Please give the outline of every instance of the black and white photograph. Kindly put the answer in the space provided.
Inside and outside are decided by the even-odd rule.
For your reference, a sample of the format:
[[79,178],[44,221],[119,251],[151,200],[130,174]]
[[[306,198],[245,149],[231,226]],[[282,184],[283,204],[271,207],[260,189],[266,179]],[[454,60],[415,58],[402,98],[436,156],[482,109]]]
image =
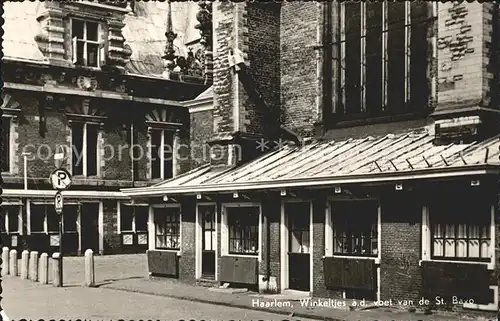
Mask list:
[[121,321],[128,320],[306,320],[364,321],[387,320],[425,321],[500,320],[500,1],[222,1],[31,0],[2,2],[1,36],[1,247],[0,321],[63,320]]

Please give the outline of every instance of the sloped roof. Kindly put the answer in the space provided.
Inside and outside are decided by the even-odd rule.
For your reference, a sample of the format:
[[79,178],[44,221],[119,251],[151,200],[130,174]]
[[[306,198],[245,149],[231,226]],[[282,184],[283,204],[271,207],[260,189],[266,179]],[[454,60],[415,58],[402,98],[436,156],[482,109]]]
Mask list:
[[[123,35],[132,50],[132,55],[126,68],[129,73],[150,76],[160,75],[163,71],[163,64],[161,58],[163,54],[166,42],[165,34],[166,28],[166,19],[168,11],[168,2],[150,2],[138,1],[135,6],[135,14],[126,15]],[[44,4],[39,2],[4,2],[4,36],[3,49],[5,58],[11,58],[42,62],[45,58],[38,48],[35,37],[40,32],[40,26],[37,20],[38,7]],[[184,44],[188,41],[192,41],[197,31],[194,27],[197,22],[195,17],[197,8],[197,2],[172,2],[172,16],[174,32],[179,34],[174,43],[179,54],[185,55],[188,50]],[[189,34],[189,39],[185,38]]]
[[253,161],[235,168],[223,169],[215,169],[205,165],[178,177],[147,188],[124,189],[123,192],[131,196],[148,196],[172,193],[187,193],[258,189],[263,188],[283,188],[295,186],[306,186],[340,184],[355,180],[362,182],[405,179],[412,179],[433,173],[462,173],[468,170],[474,170],[487,165],[500,166],[500,135],[480,143],[454,144],[439,146],[433,144],[434,136],[426,127],[422,129],[399,134],[331,142],[316,142],[303,146],[287,146],[266,154]]
[[210,86],[208,89],[203,92],[198,96],[194,99],[196,100],[199,100],[208,98],[212,98],[213,96],[213,86]]

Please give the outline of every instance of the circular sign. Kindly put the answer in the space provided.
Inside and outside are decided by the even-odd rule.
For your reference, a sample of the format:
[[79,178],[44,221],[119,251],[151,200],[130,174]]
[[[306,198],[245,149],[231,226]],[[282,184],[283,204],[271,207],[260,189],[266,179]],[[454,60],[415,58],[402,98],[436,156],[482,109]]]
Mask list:
[[57,214],[61,214],[63,209],[63,197],[60,191],[58,191],[55,196],[54,207],[55,205],[55,210]]
[[63,190],[68,188],[71,184],[71,177],[70,173],[66,170],[62,168],[61,168],[54,170],[51,174],[49,179],[54,189],[59,190]]

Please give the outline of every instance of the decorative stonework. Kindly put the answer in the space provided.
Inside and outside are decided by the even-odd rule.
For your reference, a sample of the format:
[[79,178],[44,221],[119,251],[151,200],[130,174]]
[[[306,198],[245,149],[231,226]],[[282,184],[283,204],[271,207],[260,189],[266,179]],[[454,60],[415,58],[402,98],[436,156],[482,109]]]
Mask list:
[[200,9],[196,17],[199,22],[200,23],[194,27],[200,31],[201,38],[200,43],[203,45],[204,49],[203,61],[204,69],[203,73],[205,78],[205,83],[213,83],[213,45],[212,22],[212,3],[207,1],[201,1],[199,4]]

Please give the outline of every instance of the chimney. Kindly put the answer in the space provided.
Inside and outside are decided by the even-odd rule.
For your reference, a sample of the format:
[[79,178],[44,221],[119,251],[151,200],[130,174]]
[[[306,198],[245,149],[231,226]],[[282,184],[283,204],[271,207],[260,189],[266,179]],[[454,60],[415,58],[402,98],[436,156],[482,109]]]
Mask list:
[[491,2],[447,2],[438,4],[437,63],[437,103],[435,111],[431,116],[435,120],[436,140],[437,144],[446,144],[452,142],[465,142],[484,139],[499,132],[498,124],[500,117],[498,102],[498,78],[499,72],[498,63],[499,53],[496,48],[499,35],[498,5]]
[[280,3],[213,2],[214,34],[213,52],[214,58],[213,89],[214,95],[214,133],[212,141],[212,152],[211,164],[215,166],[233,166],[249,160],[274,147],[279,143],[280,77]]

